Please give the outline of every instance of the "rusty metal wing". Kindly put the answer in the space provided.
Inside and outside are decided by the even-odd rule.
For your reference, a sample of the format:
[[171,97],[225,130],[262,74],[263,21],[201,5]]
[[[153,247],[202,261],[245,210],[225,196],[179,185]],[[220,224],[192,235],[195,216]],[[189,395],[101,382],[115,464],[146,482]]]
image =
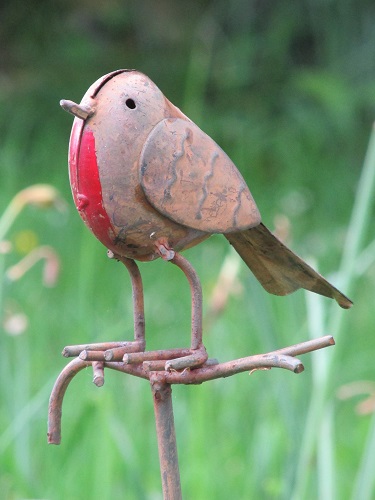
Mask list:
[[140,183],[149,202],[159,212],[176,222],[192,228],[211,233],[223,233],[241,230],[256,226],[260,223],[260,214],[247,185],[234,164],[218,145],[192,122],[179,118],[169,118],[158,123],[151,132],[145,142],[140,158]]

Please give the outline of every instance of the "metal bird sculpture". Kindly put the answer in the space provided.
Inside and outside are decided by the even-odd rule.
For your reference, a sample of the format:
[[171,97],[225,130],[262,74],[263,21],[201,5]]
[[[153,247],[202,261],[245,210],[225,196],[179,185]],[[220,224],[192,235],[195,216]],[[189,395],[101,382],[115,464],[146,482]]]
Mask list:
[[236,250],[265,289],[272,294],[285,295],[301,288],[335,299],[342,308],[350,308],[351,301],[275,237],[261,222],[260,214],[248,187],[235,165],[217,144],[165,97],[159,89],[146,75],[134,70],[117,70],[102,77],[90,87],[79,104],[66,100],[61,101],[61,106],[75,116],[70,141],[69,159],[71,188],[76,206],[84,222],[101,242],[116,254],[131,259],[147,261],[160,257],[166,260],[172,259],[175,253],[198,244],[214,233],[222,233]]
[[[335,344],[333,337],[327,336],[260,355],[254,355],[222,363],[209,358],[202,341],[202,292],[199,279],[193,267],[179,252],[200,243],[214,233],[222,233],[233,246],[266,290],[277,295],[284,295],[301,288],[335,299],[342,308],[350,308],[352,302],[276,238],[261,222],[259,211],[243,178],[233,163],[219,146],[168,100],[148,77],[136,70],[118,70],[102,77],[89,88],[79,105],[66,99],[61,101],[61,106],[75,116],[69,147],[70,181],[75,204],[83,220],[96,237],[109,249],[109,256],[122,262],[129,272],[133,291],[134,321],[134,340],[65,346],[63,356],[75,358],[61,372],[52,390],[49,406],[48,441],[55,444],[60,443],[62,403],[68,384],[79,371],[92,364],[95,385],[100,386],[104,384],[104,367],[150,380],[153,395],[164,498],[181,498],[170,384],[196,384],[250,370],[284,368],[300,374],[304,365],[294,356]],[[185,273],[190,285],[192,301],[190,348],[180,348],[146,351],[143,290],[142,280],[136,260],[149,261],[159,257],[176,265]]]

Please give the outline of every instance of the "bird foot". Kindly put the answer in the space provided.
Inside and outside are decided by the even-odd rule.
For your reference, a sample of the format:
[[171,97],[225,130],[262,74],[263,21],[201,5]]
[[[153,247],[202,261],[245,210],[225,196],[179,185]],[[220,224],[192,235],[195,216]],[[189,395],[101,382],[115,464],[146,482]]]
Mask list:
[[62,353],[64,357],[73,357],[77,356],[84,361],[121,361],[125,353],[132,353],[142,351],[145,349],[145,344],[144,340],[133,340],[135,341],[114,342],[96,343],[67,346],[64,348]]
[[207,361],[208,357],[205,347],[203,345],[196,349],[171,349],[151,351],[145,351],[145,343],[142,341],[126,341],[122,342],[109,342],[66,346],[62,353],[64,357],[79,357],[82,361],[93,362],[116,362],[120,361],[130,365],[142,364],[147,371],[178,371],[198,367],[202,365]]
[[197,349],[172,349],[132,353],[128,353],[123,356],[123,362],[130,365],[141,364],[146,371],[177,371],[199,367],[207,361],[208,357],[205,347],[203,345]]

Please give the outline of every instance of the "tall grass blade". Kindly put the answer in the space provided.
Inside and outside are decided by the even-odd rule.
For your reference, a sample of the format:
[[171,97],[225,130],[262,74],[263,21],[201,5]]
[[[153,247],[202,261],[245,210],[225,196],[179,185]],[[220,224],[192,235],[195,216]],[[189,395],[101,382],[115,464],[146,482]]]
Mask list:
[[373,413],[365,448],[357,475],[355,481],[352,494],[352,500],[362,499],[363,500],[370,500],[374,498],[375,484],[374,463],[375,465],[375,413]]
[[[330,441],[332,449],[328,450],[328,443],[322,443],[322,425],[333,427],[333,422],[329,423],[322,419],[333,418],[333,411],[328,414],[326,410],[330,395],[330,381],[334,367],[335,353],[319,352],[320,364],[314,366],[314,384],[305,426],[305,432],[301,447],[294,491],[292,498],[298,500],[305,497],[307,486],[311,472],[311,465],[316,447],[320,445],[324,447],[327,461],[331,460],[330,464],[325,466],[334,474],[333,454],[333,442]],[[353,209],[346,238],[340,270],[337,281],[339,285],[346,293],[350,292],[356,273],[356,265],[363,241],[369,225],[371,210],[375,194],[375,128],[373,128],[356,193]],[[331,333],[337,342],[341,333],[344,310],[335,307],[329,310],[330,314],[324,322],[325,313],[317,306],[319,298],[309,296],[307,300],[309,311],[309,328],[313,335],[317,335],[316,326],[319,317],[320,327],[324,333]],[[324,478],[318,478],[319,483]],[[327,323],[327,328],[323,327]]]

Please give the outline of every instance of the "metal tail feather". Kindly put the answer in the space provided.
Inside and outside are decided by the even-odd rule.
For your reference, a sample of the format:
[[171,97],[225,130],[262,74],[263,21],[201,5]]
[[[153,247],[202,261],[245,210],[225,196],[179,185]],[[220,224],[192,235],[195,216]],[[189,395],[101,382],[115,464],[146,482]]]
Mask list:
[[308,290],[327,297],[334,298],[341,307],[350,308],[353,302],[343,294],[274,236],[264,225],[260,224],[259,226],[238,232],[224,234],[226,237],[265,289],[270,293],[277,295],[286,295],[300,288]]

